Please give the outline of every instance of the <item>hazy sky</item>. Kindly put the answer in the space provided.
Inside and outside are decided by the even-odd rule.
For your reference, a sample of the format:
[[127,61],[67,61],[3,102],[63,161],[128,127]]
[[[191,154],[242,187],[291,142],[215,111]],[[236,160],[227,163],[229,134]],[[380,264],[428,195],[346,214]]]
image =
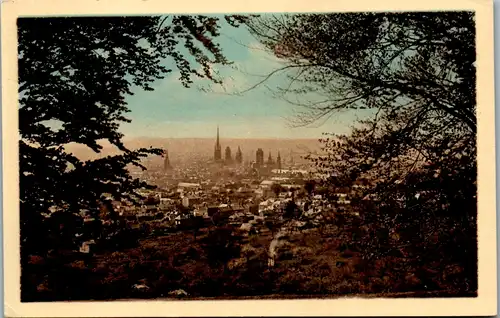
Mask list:
[[[227,58],[235,63],[233,67],[219,67],[218,70],[225,78],[223,86],[215,86],[204,80],[196,80],[192,88],[184,88],[178,79],[179,74],[176,69],[164,79],[157,81],[154,85],[155,91],[144,91],[134,87],[134,95],[127,98],[128,104],[131,111],[128,115],[132,123],[122,125],[121,129],[127,137],[164,137],[168,138],[187,137],[213,137],[216,132],[216,125],[220,126],[221,137],[236,138],[320,138],[322,132],[346,132],[354,119],[353,114],[343,114],[318,127],[291,128],[286,118],[293,118],[293,106],[284,101],[273,96],[265,86],[260,86],[239,96],[228,94],[246,89],[261,81],[264,76],[283,65],[281,61],[264,51],[256,39],[243,27],[237,29],[223,24],[219,41]],[[265,83],[269,86],[278,85],[286,80],[278,76]],[[213,90],[205,93],[200,87],[209,87]]]

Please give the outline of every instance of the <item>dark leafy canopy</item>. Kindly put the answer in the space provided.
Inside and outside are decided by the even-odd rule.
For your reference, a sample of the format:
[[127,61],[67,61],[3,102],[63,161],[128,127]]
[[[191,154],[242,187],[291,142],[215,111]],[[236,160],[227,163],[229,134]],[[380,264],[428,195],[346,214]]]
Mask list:
[[[98,201],[105,192],[118,199],[123,198],[133,200],[139,198],[135,190],[149,186],[131,177],[126,168],[130,164],[141,167],[140,159],[151,154],[158,155],[163,151],[159,149],[146,149],[130,150],[121,142],[123,135],[118,131],[120,123],[130,122],[125,116],[128,111],[125,100],[133,85],[152,91],[152,83],[172,71],[165,66],[168,60],[173,61],[180,72],[180,81],[188,88],[193,76],[218,82],[210,73],[210,65],[228,63],[214,39],[219,35],[220,18],[201,16],[152,17],[18,18],[19,94],[20,172],[22,236],[30,232],[29,224],[55,206],[77,213],[81,208],[96,209]],[[82,143],[97,153],[102,149],[98,142],[106,140],[121,150],[122,154],[91,161],[82,161],[64,150],[67,143]],[[226,17],[230,25],[236,25],[245,18],[237,16]],[[187,49],[189,56],[181,54]]]
[[[350,109],[382,109],[387,111],[399,108],[410,102],[426,105],[426,109],[455,117],[472,131],[476,130],[475,107],[475,30],[473,14],[468,12],[435,12],[431,13],[363,13],[265,16],[250,20],[248,24],[252,32],[274,53],[289,63],[279,71],[294,71],[290,74],[291,82],[279,89],[279,93],[290,101],[307,107],[309,116],[301,116],[305,124],[329,115],[335,110]],[[311,96],[321,97],[311,102]]]
[[[335,186],[350,186],[362,180],[371,181],[352,202],[360,207],[369,228],[386,231],[398,239],[386,241],[374,240],[376,233],[369,233],[361,241],[372,254],[392,253],[402,246],[425,264],[431,264],[429,257],[443,264],[460,263],[466,271],[469,279],[476,277],[476,190],[476,55],[474,14],[470,12],[433,12],[429,13],[362,13],[307,15],[265,16],[248,21],[249,28],[271,52],[285,61],[286,65],[272,73],[287,72],[290,81],[275,91],[278,96],[301,108],[298,124],[305,125],[329,118],[340,111],[365,109],[369,116],[359,121],[350,135],[328,135],[322,139],[324,154],[310,158],[327,178],[327,184]],[[462,288],[476,288],[474,283],[463,282]]]
[[[438,173],[437,179],[445,175],[468,176],[468,184],[475,186],[476,116],[475,29],[473,12],[434,12],[430,13],[364,13],[305,15],[265,16],[250,20],[248,26],[267,48],[286,61],[287,65],[278,71],[294,70],[286,87],[277,89],[283,98],[293,96],[296,100],[290,102],[303,106],[305,110],[299,118],[306,124],[334,114],[338,111],[353,109],[372,109],[371,116],[361,121],[352,134],[323,140],[327,155],[317,157],[318,166],[330,175],[337,175],[337,179],[355,180],[366,175],[392,185],[401,183],[414,169],[424,167]],[[471,173],[463,175],[464,168]],[[306,102],[319,96],[316,101]]]

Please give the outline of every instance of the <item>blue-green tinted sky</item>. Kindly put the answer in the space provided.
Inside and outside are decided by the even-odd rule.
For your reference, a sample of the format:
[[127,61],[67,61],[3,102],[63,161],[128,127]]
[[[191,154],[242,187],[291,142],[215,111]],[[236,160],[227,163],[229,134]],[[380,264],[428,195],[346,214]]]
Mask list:
[[[340,133],[347,132],[355,118],[353,114],[343,114],[335,116],[321,126],[292,128],[288,119],[293,118],[294,107],[285,101],[272,96],[268,88],[262,85],[239,96],[227,94],[244,90],[261,81],[263,77],[283,65],[281,61],[263,50],[256,39],[244,27],[236,28],[223,24],[219,41],[226,57],[235,63],[233,67],[218,67],[218,71],[224,76],[224,86],[216,86],[205,80],[196,80],[192,88],[184,88],[178,79],[179,73],[175,70],[164,79],[157,81],[154,85],[155,91],[144,91],[134,87],[134,95],[127,98],[131,112],[127,115],[133,121],[120,127],[126,137],[163,137],[167,138],[196,137],[214,137],[216,126],[220,126],[221,137],[234,138],[320,138],[322,132],[333,132]],[[284,76],[277,76],[265,82],[270,87],[286,83]],[[210,87],[212,91],[206,92],[199,87]]]

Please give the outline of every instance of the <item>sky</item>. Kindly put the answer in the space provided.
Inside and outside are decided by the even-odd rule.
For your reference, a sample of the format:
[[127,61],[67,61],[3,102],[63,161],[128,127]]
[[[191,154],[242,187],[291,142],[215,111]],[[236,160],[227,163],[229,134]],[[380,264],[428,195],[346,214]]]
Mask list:
[[[236,28],[223,24],[221,30],[221,36],[217,39],[227,59],[234,62],[232,67],[217,67],[224,79],[223,85],[210,84],[207,80],[198,80],[189,88],[184,88],[179,80],[179,72],[175,69],[163,79],[153,83],[154,91],[144,91],[136,86],[132,89],[134,95],[126,97],[130,111],[127,115],[133,122],[121,125],[121,131],[128,137],[193,138],[211,138],[215,136],[217,124],[219,125],[221,138],[320,138],[323,132],[344,133],[348,132],[355,119],[353,114],[343,114],[335,116],[325,123],[308,127],[294,127],[290,125],[294,117],[294,106],[272,95],[267,87],[262,85],[240,95],[232,94],[248,89],[262,80],[264,76],[283,65],[284,62],[266,52],[255,38],[244,27]],[[265,82],[270,87],[284,84],[286,79],[278,75]],[[209,88],[208,92],[199,88]]]

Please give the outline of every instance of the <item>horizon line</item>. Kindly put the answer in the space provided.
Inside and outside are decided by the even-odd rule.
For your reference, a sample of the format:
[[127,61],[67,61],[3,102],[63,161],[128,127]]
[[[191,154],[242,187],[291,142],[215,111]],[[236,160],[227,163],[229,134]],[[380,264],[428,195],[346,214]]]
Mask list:
[[[257,139],[264,140],[274,140],[272,139],[279,140],[318,140],[322,138],[323,137],[308,137],[310,138],[304,137],[295,138],[293,137],[220,137],[220,139],[239,139],[248,140]],[[216,135],[215,137],[169,137],[149,136],[125,136],[122,138],[126,140],[135,139],[210,139],[208,140],[216,139]]]

